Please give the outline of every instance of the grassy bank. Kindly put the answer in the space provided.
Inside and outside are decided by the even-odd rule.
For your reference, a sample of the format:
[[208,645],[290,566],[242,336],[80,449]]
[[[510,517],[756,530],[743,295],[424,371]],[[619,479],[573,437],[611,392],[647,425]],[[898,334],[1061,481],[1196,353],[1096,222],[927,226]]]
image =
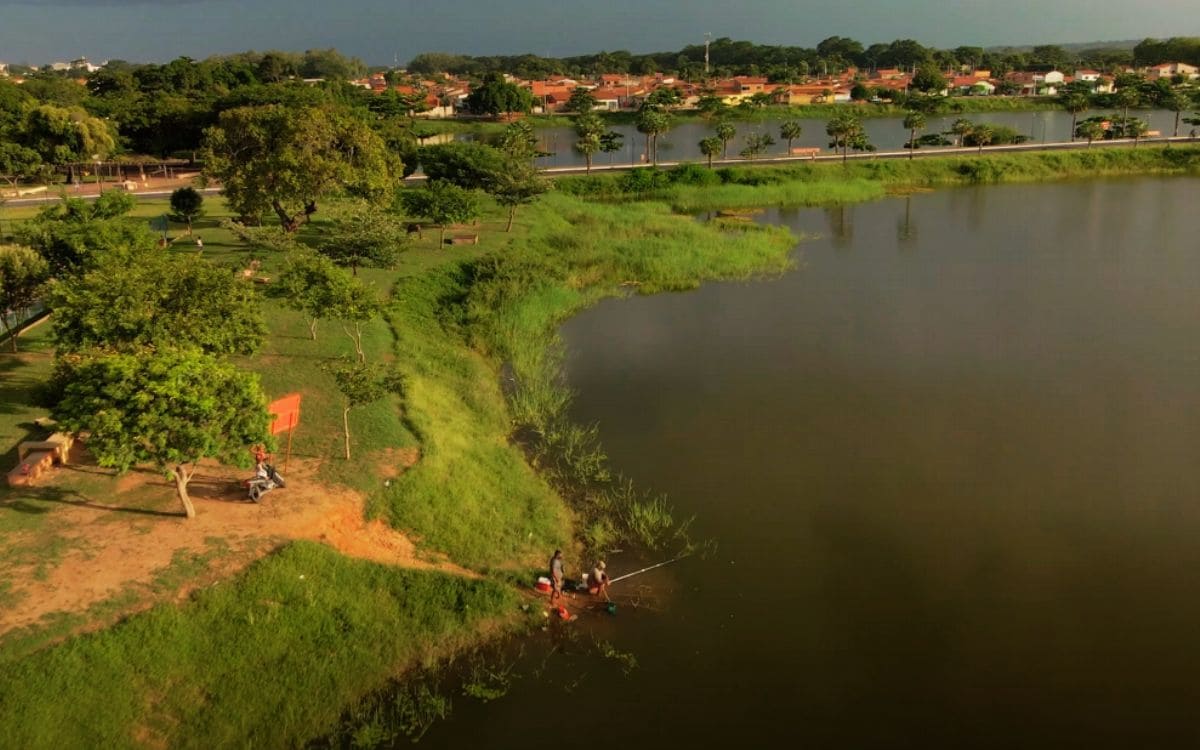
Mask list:
[[937,157],[914,159],[865,160],[729,167],[712,170],[691,163],[667,170],[642,170],[560,178],[557,182],[560,191],[584,198],[609,202],[642,200],[666,203],[683,213],[763,206],[814,206],[876,199],[887,192],[956,186],[1134,175],[1173,175],[1200,174],[1200,147],[1190,146],[1109,148]]
[[[520,559],[539,565],[547,549],[569,542],[573,523],[556,494],[586,483],[593,491],[569,508],[577,523],[587,524],[599,515],[592,502],[613,500],[602,454],[565,418],[569,397],[558,381],[559,361],[554,325],[577,310],[606,295],[692,288],[708,278],[739,278],[786,269],[793,240],[785,230],[727,231],[674,214],[665,205],[645,203],[616,206],[588,204],[564,195],[552,195],[524,214],[522,236],[497,254],[442,268],[398,283],[390,318],[396,338],[396,366],[405,381],[405,415],[422,445],[422,461],[379,496],[372,510],[458,561],[477,566],[493,566]],[[615,513],[642,513],[628,502],[605,507]],[[509,403],[500,387],[501,367],[507,364]]]
[[363,695],[365,685],[378,685],[401,668],[430,659],[471,638],[479,624],[515,609],[515,593],[501,585],[432,573],[407,571],[345,558],[319,545],[298,543],[259,563],[239,580],[210,588],[182,607],[167,604],[110,629],[16,660],[0,655],[0,705],[4,705],[3,745],[26,748],[164,746],[173,747],[294,746],[335,726],[343,706]]

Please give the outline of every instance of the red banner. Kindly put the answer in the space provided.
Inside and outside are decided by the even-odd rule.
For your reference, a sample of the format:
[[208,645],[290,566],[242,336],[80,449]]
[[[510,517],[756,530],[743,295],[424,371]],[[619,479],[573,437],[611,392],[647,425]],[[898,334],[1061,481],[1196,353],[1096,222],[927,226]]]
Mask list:
[[293,393],[280,398],[270,404],[268,409],[272,417],[271,434],[275,435],[292,430],[300,423],[301,393]]

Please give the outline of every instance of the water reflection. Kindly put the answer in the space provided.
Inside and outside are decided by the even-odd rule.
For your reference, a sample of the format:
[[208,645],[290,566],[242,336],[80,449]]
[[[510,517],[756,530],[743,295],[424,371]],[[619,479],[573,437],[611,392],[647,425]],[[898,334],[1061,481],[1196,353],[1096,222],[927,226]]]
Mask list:
[[896,234],[898,242],[903,249],[911,249],[914,245],[918,237],[917,227],[912,218],[912,195],[904,197],[904,211],[902,216],[897,220],[897,230]]

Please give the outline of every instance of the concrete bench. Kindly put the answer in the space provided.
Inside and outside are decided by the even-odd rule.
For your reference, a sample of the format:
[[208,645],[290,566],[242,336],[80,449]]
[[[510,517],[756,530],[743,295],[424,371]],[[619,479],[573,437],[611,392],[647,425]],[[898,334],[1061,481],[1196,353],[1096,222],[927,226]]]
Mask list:
[[54,455],[50,452],[31,452],[22,459],[16,467],[7,474],[7,481],[10,486],[28,486],[54,464]]
[[38,452],[47,452],[51,454],[55,463],[66,464],[69,458],[69,453],[73,443],[73,439],[70,435],[63,433],[55,433],[43,441],[25,441],[18,445],[18,458],[23,461],[28,454]]
[[450,245],[467,245],[465,244],[477,245],[479,238],[477,234],[463,234],[461,235],[452,235],[448,241]]
[[820,152],[820,148],[812,147],[797,147],[791,149],[791,156],[807,156],[815,159],[815,158]]

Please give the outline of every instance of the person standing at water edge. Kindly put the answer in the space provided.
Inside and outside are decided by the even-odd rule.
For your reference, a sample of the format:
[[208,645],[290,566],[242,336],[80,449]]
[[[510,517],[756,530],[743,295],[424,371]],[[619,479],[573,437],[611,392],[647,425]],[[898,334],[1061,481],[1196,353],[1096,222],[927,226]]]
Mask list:
[[606,563],[603,561],[599,561],[592,570],[588,588],[590,594],[604,597],[606,601],[610,599],[607,593],[609,583],[609,577],[606,571]]
[[551,591],[551,606],[553,606],[561,600],[562,594],[564,575],[563,559],[561,550],[555,550],[549,565],[552,590]]

